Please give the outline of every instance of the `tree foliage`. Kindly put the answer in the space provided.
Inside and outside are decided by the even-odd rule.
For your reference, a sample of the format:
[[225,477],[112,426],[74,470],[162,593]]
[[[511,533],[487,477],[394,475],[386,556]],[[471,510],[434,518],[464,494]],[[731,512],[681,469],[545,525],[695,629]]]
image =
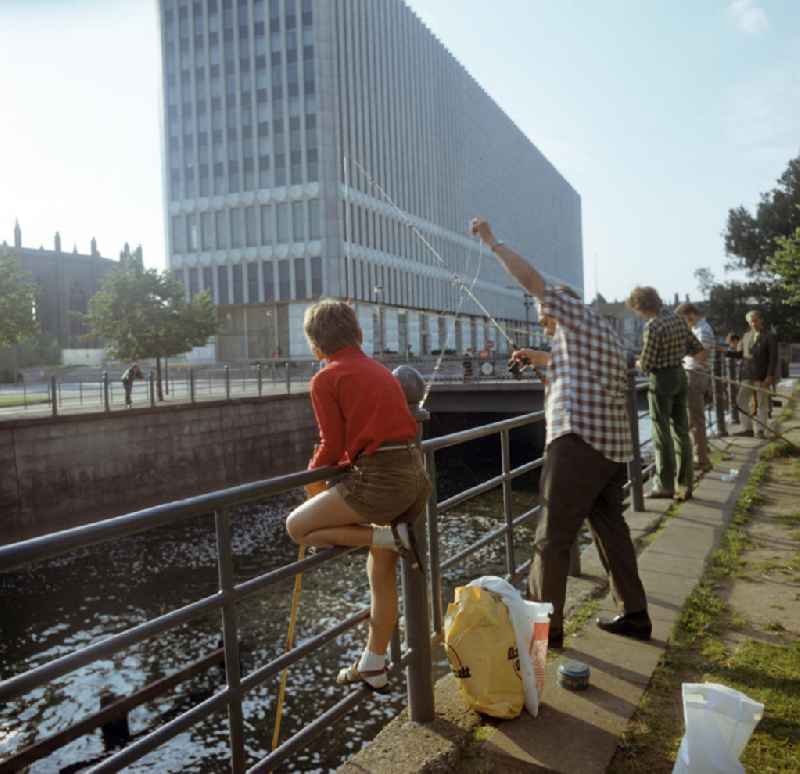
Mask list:
[[9,252],[0,252],[0,347],[8,346],[37,333],[38,327],[35,317],[36,289],[31,277],[20,269],[16,257]]
[[[187,302],[183,285],[168,273],[160,273],[154,269],[145,270],[139,260],[134,259],[121,262],[120,268],[105,277],[99,291],[89,301],[88,312],[83,318],[90,329],[90,334],[102,337],[111,356],[124,361],[155,358],[160,366],[160,358],[173,356],[189,351],[192,347],[203,345],[217,330],[216,312],[209,294],[204,292]],[[159,396],[161,394],[159,369]]]
[[789,312],[800,317],[800,227],[799,226],[791,236],[778,239],[778,249],[771,258],[768,264],[769,269],[775,274],[779,285],[785,295],[784,303],[792,308]]
[[752,275],[758,275],[768,270],[768,264],[778,245],[778,239],[790,237],[800,225],[800,156],[790,161],[787,168],[778,180],[775,188],[761,195],[755,214],[751,214],[743,205],[729,210],[727,227],[724,236],[726,253],[732,258],[728,268],[745,270]]

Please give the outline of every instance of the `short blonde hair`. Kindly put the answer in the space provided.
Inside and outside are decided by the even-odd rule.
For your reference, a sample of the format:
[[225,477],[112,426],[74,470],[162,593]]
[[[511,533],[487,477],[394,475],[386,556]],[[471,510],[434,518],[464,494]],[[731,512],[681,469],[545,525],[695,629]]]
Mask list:
[[362,332],[353,308],[345,302],[332,299],[322,299],[306,310],[304,318],[304,331],[309,343],[324,355],[331,355],[343,348],[350,346],[360,346],[362,339]]
[[648,313],[658,313],[662,307],[662,301],[656,289],[650,286],[637,286],[631,292],[625,304],[633,310]]

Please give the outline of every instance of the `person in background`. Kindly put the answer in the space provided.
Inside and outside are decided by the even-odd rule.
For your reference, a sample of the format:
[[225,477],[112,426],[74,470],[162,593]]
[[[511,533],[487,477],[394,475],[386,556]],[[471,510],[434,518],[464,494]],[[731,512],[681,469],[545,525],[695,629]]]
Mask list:
[[144,376],[137,363],[132,363],[130,367],[123,372],[121,379],[125,394],[125,407],[132,407],[132,395],[133,383],[135,379],[144,379]]
[[[775,383],[778,357],[776,336],[768,328],[760,311],[752,310],[745,315],[750,329],[743,337],[741,344],[742,368],[741,378],[742,384],[737,397],[737,402],[741,417],[742,430],[733,434],[739,436],[764,438],[767,426],[770,397],[768,392]],[[758,427],[754,434],[753,425],[753,417],[757,413]],[[750,404],[755,404],[755,411]]]
[[465,352],[462,360],[463,374],[463,382],[471,382],[473,378],[473,353],[472,348],[468,347]]
[[541,323],[552,340],[551,352],[524,348],[511,355],[523,364],[548,369],[549,384],[545,399],[546,437],[544,461],[540,482],[542,511],[537,527],[528,586],[531,599],[553,603],[554,611],[550,622],[549,643],[551,648],[563,648],[563,613],[571,548],[585,520],[589,521],[593,536],[611,576],[616,598],[622,601],[625,613],[609,619],[598,619],[597,626],[610,633],[648,640],[652,630],[644,588],[639,576],[636,555],[624,515],[624,485],[627,478],[626,463],[633,455],[627,407],[628,376],[626,359],[619,340],[607,322],[582,302],[571,289],[549,286],[533,265],[496,239],[487,221],[476,217],[470,227],[520,285],[541,302]]
[[[636,366],[651,378],[648,399],[652,427],[656,469],[652,487],[645,497],[684,500],[692,496],[693,483],[692,450],[689,429],[687,403],[688,384],[682,361],[686,355],[698,355],[704,351],[703,346],[692,333],[685,321],[663,306],[659,294],[652,286],[634,287],[626,303],[635,312],[646,321],[643,336],[643,346]],[[673,437],[673,431],[678,441],[677,460]]]
[[694,446],[694,463],[701,472],[705,473],[713,468],[710,458],[706,430],[705,405],[705,397],[711,386],[709,355],[716,347],[714,332],[695,304],[688,302],[677,306],[676,314],[683,318],[705,350],[695,356],[690,355],[684,356],[683,363],[687,378],[687,394],[689,427]]

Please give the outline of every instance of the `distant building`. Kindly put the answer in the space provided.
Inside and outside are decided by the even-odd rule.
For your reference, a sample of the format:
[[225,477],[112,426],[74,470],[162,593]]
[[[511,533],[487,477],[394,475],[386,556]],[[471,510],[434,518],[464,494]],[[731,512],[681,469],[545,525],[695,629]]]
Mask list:
[[[169,266],[191,295],[208,289],[221,314],[216,356],[221,360],[252,360],[271,356],[310,357],[302,331],[303,312],[315,298],[328,296],[354,300],[367,349],[425,354],[440,348],[482,350],[491,339],[502,353],[508,345],[472,300],[460,306],[454,273],[469,281],[483,261],[474,293],[511,334],[526,326],[524,297],[490,253],[466,233],[470,216],[487,216],[499,238],[533,260],[550,280],[584,290],[580,196],[402,0],[160,0],[163,91],[163,155]],[[385,189],[445,262],[441,265],[367,176]]]
[[71,253],[62,251],[60,234],[56,232],[54,239],[54,249],[23,247],[21,227],[15,223],[13,246],[3,242],[0,246],[1,252],[15,256],[21,270],[31,275],[37,288],[36,315],[42,334],[54,338],[62,349],[92,346],[80,338],[86,332],[84,324],[72,317],[71,312],[86,313],[88,301],[98,290],[102,279],[118,265],[117,261],[103,257],[97,251],[96,241],[92,239],[89,254],[78,253],[76,246]]
[[599,314],[607,320],[620,338],[627,350],[638,352],[641,348],[645,320],[640,317],[623,302],[619,301],[612,302],[596,301],[592,304]]

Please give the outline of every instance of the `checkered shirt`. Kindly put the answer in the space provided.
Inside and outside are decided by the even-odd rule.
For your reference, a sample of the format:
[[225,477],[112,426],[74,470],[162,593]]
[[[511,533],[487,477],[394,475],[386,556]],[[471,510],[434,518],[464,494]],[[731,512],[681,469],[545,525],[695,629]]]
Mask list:
[[558,289],[547,286],[540,312],[555,319],[557,324],[552,343],[551,361],[548,373],[550,381],[545,401],[546,445],[566,434],[575,433],[609,460],[626,463],[633,455],[627,406],[627,367],[621,344],[609,324],[589,307]]
[[703,351],[703,346],[691,331],[685,321],[667,309],[663,308],[658,315],[648,320],[645,326],[643,338],[643,346],[639,360],[641,369],[645,373],[664,368],[680,366],[685,355],[693,355]]

